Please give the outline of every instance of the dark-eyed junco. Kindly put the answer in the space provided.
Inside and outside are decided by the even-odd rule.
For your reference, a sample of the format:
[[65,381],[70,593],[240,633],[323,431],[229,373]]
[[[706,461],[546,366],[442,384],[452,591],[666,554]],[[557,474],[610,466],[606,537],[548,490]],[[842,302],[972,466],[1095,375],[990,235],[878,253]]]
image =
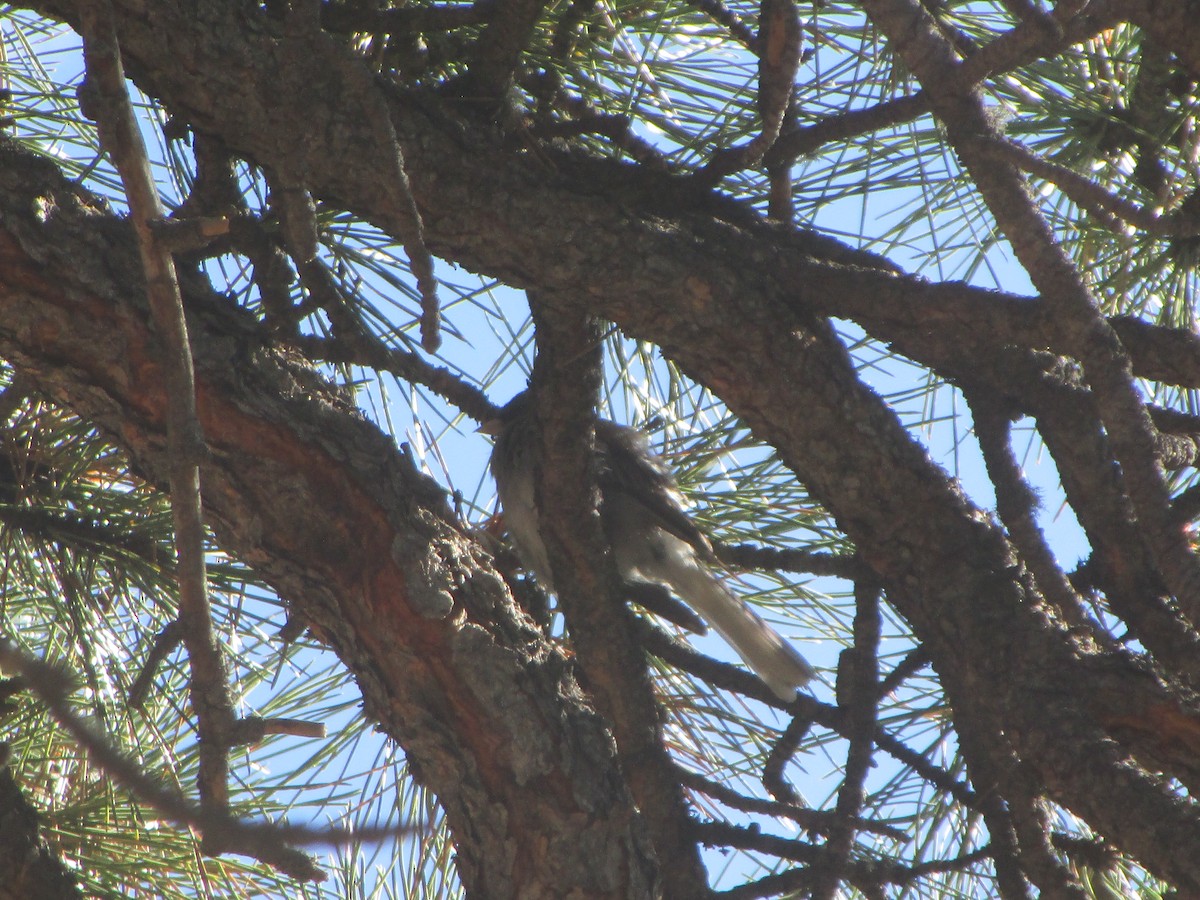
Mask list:
[[[797,651],[723,584],[711,568],[717,564],[710,544],[685,512],[682,497],[663,461],[653,453],[641,432],[600,419],[596,427],[597,477],[601,495],[601,520],[619,572],[626,579],[666,585],[710,623],[781,700],[793,700],[797,689],[814,675],[814,670]],[[553,579],[547,551],[541,536],[536,505],[534,441],[538,439],[532,394],[523,391],[506,404],[495,419],[485,423],[481,430],[495,437],[491,466],[508,531],[523,563],[545,589],[553,591]]]

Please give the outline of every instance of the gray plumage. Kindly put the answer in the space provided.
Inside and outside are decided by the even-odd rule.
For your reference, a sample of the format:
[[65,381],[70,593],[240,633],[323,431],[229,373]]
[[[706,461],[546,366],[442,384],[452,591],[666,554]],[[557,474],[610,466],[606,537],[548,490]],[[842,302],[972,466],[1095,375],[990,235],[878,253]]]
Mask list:
[[[798,652],[723,584],[712,570],[715,560],[709,541],[686,514],[681,496],[668,469],[650,448],[645,437],[636,430],[599,419],[596,429],[596,472],[601,495],[601,520],[619,572],[624,578],[665,585],[698,612],[781,699],[792,700],[797,691],[815,672]],[[481,429],[495,437],[491,466],[509,534],[524,565],[549,592],[554,590],[548,555],[539,530],[535,483],[534,443],[537,438],[532,396],[524,391],[508,403],[496,418]]]

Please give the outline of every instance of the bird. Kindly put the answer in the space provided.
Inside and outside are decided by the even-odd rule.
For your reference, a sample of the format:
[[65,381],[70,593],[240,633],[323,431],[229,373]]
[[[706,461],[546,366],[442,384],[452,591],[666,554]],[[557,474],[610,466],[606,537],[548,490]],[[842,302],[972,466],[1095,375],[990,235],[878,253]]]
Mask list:
[[[708,622],[782,701],[789,702],[816,671],[791,645],[727,587],[713,568],[718,564],[709,540],[686,513],[684,498],[664,461],[653,452],[646,437],[639,430],[598,418],[595,431],[595,468],[600,495],[600,520],[619,574],[627,581],[666,586]],[[536,486],[536,443],[539,439],[532,392],[525,390],[515,396],[479,429],[495,438],[490,463],[506,527],[521,563],[549,593],[555,590],[547,549],[540,533]]]

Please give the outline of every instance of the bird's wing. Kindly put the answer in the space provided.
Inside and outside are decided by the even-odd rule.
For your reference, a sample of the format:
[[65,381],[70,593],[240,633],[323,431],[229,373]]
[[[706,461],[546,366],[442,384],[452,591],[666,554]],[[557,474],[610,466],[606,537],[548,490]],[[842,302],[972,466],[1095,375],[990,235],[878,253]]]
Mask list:
[[644,508],[658,526],[694,547],[703,558],[713,559],[712,546],[707,538],[686,513],[681,495],[668,468],[650,448],[646,437],[637,430],[601,419],[596,424],[596,441],[598,457],[598,481],[602,496],[609,497],[619,492],[627,502],[635,503]]

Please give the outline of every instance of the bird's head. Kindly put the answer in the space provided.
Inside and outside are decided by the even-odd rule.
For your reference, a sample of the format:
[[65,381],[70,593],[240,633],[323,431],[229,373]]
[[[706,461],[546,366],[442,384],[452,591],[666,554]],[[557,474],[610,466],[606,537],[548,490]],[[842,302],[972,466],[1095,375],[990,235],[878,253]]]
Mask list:
[[526,389],[517,394],[498,410],[494,416],[482,422],[478,430],[481,433],[495,437],[501,433],[505,426],[525,416],[531,412],[533,405],[533,395]]

